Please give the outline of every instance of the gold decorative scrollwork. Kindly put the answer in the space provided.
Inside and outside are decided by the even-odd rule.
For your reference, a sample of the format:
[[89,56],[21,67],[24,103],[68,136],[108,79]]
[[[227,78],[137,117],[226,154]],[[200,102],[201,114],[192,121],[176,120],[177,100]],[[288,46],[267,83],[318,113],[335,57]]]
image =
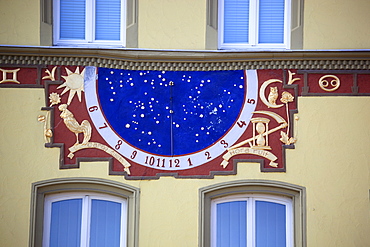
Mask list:
[[[278,108],[286,106],[286,119],[282,116],[272,111],[256,111],[252,114],[262,114],[275,120],[279,124],[276,128],[269,129],[269,119],[265,117],[255,117],[251,119],[253,126],[253,136],[231,146],[223,156],[223,160],[220,165],[226,169],[230,159],[234,156],[242,154],[248,154],[260,156],[270,160],[269,166],[276,168],[278,167],[277,158],[269,145],[269,135],[280,130],[281,137],[279,140],[285,145],[289,145],[296,142],[296,138],[289,136],[290,117],[289,112],[289,103],[294,102],[294,96],[290,93],[286,91],[282,92],[280,100],[281,104],[277,104],[277,100],[279,100],[279,92],[277,86],[269,86],[273,83],[282,84],[283,81],[276,79],[269,79],[262,84],[259,91],[259,95],[262,102],[269,108]],[[295,82],[300,80],[300,78],[292,78],[296,74],[288,70],[288,80],[287,84],[291,85]],[[266,99],[265,92],[268,87],[269,87],[269,93]],[[298,121],[298,115],[294,120]],[[282,131],[285,127],[287,131]]]
[[[326,76],[322,76],[319,80],[319,84],[320,88],[324,90],[324,91],[331,92],[337,90],[340,86],[340,80],[337,76],[333,75],[324,75]],[[331,86],[331,88],[327,88],[330,86]],[[330,79],[331,77],[331,81]]]
[[[61,112],[60,116],[64,121],[67,128],[76,135],[76,143],[69,148],[70,152],[68,156],[71,160],[74,156],[74,153],[78,151],[83,149],[92,148],[99,149],[111,155],[119,161],[124,167],[124,171],[130,174],[130,169],[129,171],[130,164],[120,155],[112,149],[102,144],[95,142],[90,142],[92,129],[89,120],[83,120],[80,125],[75,118],[72,112],[67,109],[69,105],[65,104],[61,104],[58,108]],[[83,132],[84,137],[82,143],[79,143],[78,135]]]
[[[60,117],[62,118],[65,125],[76,137],[76,141],[69,149],[70,152],[67,157],[71,159],[74,157],[74,153],[80,150],[85,149],[93,148],[101,150],[107,153],[120,162],[124,167],[125,172],[130,175],[130,164],[127,160],[114,150],[103,144],[95,142],[90,141],[92,133],[92,128],[90,122],[87,120],[83,120],[80,124],[76,119],[73,113],[68,108],[71,101],[76,91],[78,95],[83,91],[81,87],[79,87],[79,90],[75,90],[69,95],[67,104],[61,104],[61,98],[59,93],[52,92],[49,96],[50,106],[59,105],[58,109],[60,110]],[[45,142],[49,142],[53,134],[51,129],[48,125],[49,113],[48,111],[46,116],[42,115],[38,116],[38,121],[44,123],[44,136]],[[77,68],[75,74],[67,70],[68,74],[74,74],[77,79],[78,85],[80,85],[80,76],[79,71]],[[63,92],[70,90],[72,91],[74,89],[69,87],[70,85],[66,83],[63,84],[68,90],[65,89]],[[79,141],[79,135],[81,132],[83,135],[83,139],[81,144]],[[53,76],[47,79],[53,80]],[[56,89],[58,89],[62,86],[60,86]],[[52,76],[53,72],[50,73]]]
[[259,135],[255,135],[252,137],[246,140],[240,142],[236,144],[229,148],[229,150],[232,149],[240,147],[244,145],[249,144],[249,146],[254,148],[254,143],[260,136],[262,137],[266,137],[267,141],[268,139],[268,135],[273,133],[278,130],[286,128],[288,124],[287,123],[284,118],[277,114],[273,112],[267,111],[255,111],[254,114],[263,114],[271,117],[277,121],[280,125],[274,128],[269,130],[263,129],[263,131],[260,131]]
[[[267,111],[255,111],[254,114],[263,114],[273,118],[277,121],[280,125],[272,129],[268,129],[268,124],[269,120],[265,118],[260,117],[254,118],[251,120],[253,124],[253,137],[238,143],[229,148],[227,152],[223,157],[223,160],[221,164],[225,169],[228,164],[230,158],[236,155],[241,154],[250,154],[260,156],[270,160],[269,166],[277,168],[278,163],[274,162],[278,159],[273,153],[266,150],[271,150],[271,146],[268,146],[269,135],[279,130],[283,129],[287,127],[287,123],[284,118],[277,114],[273,112]],[[250,146],[248,147],[241,147],[247,144]]]
[[38,121],[44,123],[44,139],[46,143],[49,143],[50,141],[50,139],[53,135],[52,131],[49,126],[48,128],[49,117],[49,113],[48,111],[46,116],[44,115],[39,115],[38,117]]
[[270,160],[269,166],[277,168],[276,167],[279,165],[275,162],[277,159],[277,158],[273,153],[269,151],[252,148],[245,147],[242,147],[238,148],[231,149],[224,155],[223,156],[223,160],[221,164],[220,165],[225,169],[228,164],[229,160],[234,156],[241,154],[250,154],[255,155],[266,158],[266,159]]
[[50,106],[51,108],[51,106],[59,104],[61,101],[60,95],[57,93],[51,93],[49,96]]
[[49,69],[45,69],[47,70],[45,71],[47,75],[47,76],[42,77],[42,79],[48,79],[52,81],[53,81],[57,80],[55,78],[55,72],[57,68],[57,66],[53,67],[52,71],[49,71]]
[[129,162],[115,151],[107,146],[103,144],[95,142],[87,142],[85,143],[74,145],[73,146],[69,148],[70,154],[69,152],[68,156],[71,160],[74,156],[74,153],[80,150],[89,148],[93,148],[101,150],[107,153],[112,156],[120,162],[124,167],[124,171],[128,174],[130,175],[130,171],[129,167],[131,166]]
[[[2,73],[2,81],[1,79],[0,84],[3,83],[15,83],[20,84],[20,83],[17,79],[17,73],[20,69],[19,67],[18,69],[8,70],[4,69],[0,69],[0,70]],[[12,78],[8,78],[7,75],[8,74],[10,74]]]
[[73,145],[78,145],[79,141],[78,137],[79,133],[83,133],[84,137],[82,144],[85,144],[90,141],[92,128],[88,120],[84,120],[79,124],[72,113],[72,112],[67,109],[68,105],[66,104],[61,104],[58,108],[61,112],[60,117],[63,119],[66,126],[71,132],[75,133],[76,137],[76,143]]
[[290,85],[292,85],[295,81],[299,81],[301,79],[299,78],[293,78],[294,75],[296,75],[296,73],[294,73],[289,70],[288,71],[288,80],[287,84]]
[[270,87],[270,92],[268,96],[268,99],[266,99],[265,95],[265,91],[268,86],[273,83],[282,83],[282,81],[277,79],[272,79],[265,81],[262,85],[260,89],[259,94],[261,101],[269,108],[278,108],[283,106],[283,104],[276,105],[276,101],[278,97],[278,91],[277,87]]

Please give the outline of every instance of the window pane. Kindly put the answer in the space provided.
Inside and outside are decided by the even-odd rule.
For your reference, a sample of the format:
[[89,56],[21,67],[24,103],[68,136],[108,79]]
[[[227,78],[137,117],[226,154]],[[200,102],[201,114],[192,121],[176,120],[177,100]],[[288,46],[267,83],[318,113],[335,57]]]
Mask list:
[[234,202],[229,202],[217,204],[217,247],[227,247],[231,246],[236,247],[242,247],[246,246],[246,217],[247,201],[232,201]]
[[85,40],[85,13],[86,11],[85,0],[60,0],[60,39],[78,39]]
[[280,44],[284,43],[284,4],[285,0],[260,0],[259,5],[259,43],[276,43]]
[[93,199],[91,205],[91,211],[90,246],[93,247],[111,247],[120,246],[121,219],[121,205],[123,204],[109,201]]
[[50,239],[50,247],[74,247],[80,246],[81,230],[81,221],[82,203],[82,199],[70,199],[52,203],[51,214]]
[[286,247],[286,205],[270,202],[260,201],[256,201],[256,247],[267,247],[271,246],[278,247]]
[[96,14],[95,25],[96,29],[95,38],[97,40],[115,40],[120,41],[121,17],[121,0],[112,0],[108,1],[104,0],[96,0]]
[[249,0],[224,0],[224,43],[248,43],[249,39],[248,40],[249,32]]

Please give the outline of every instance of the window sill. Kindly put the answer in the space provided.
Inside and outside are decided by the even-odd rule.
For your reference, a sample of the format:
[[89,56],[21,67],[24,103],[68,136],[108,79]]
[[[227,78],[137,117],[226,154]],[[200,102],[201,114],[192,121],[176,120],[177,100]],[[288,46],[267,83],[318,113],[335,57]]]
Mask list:
[[57,48],[94,48],[113,49],[126,48],[122,45],[121,45],[113,44],[115,45],[103,44],[57,44],[50,47]]

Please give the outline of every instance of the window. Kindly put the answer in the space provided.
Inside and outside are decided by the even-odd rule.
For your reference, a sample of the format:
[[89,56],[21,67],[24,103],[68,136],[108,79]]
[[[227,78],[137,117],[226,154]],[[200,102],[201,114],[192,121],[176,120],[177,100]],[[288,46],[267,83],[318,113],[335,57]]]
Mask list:
[[280,197],[267,195],[249,194],[241,194],[237,195],[219,198],[212,200],[211,211],[211,246],[219,247],[224,246],[247,247],[258,246],[293,247],[293,233],[292,200],[287,197]]
[[34,183],[31,204],[30,246],[40,246],[47,247],[58,246],[79,247],[92,246],[107,246],[112,247],[137,246],[138,216],[138,199],[139,190],[133,187],[120,183],[102,179],[86,178],[73,178],[69,179],[56,179]]
[[303,27],[302,23],[303,5],[303,0],[207,0],[207,7],[206,49],[210,49],[273,49],[303,49]]
[[[103,0],[54,0],[53,5],[53,45],[103,47],[107,46],[124,47],[133,47],[137,46],[137,0],[111,0],[107,1]],[[44,37],[47,33],[48,26],[43,23],[42,28],[46,30],[41,30],[41,39],[45,44],[48,39]],[[41,5],[46,9],[46,4]]]
[[220,25],[219,40],[219,45],[221,49],[236,48],[245,48],[249,47],[254,48],[289,48],[289,34],[290,26],[288,21],[290,16],[290,0],[246,0],[242,1],[238,0],[221,0],[219,7],[219,21]]
[[117,246],[126,246],[127,200],[119,197],[96,193],[83,193],[61,193],[48,195],[45,197],[44,212],[43,247],[62,246],[66,246],[70,247],[79,246],[107,246],[112,247]]
[[200,189],[200,241],[199,246],[211,247],[230,246],[267,246],[306,247],[305,188],[298,186],[281,182],[266,180],[237,180],[213,185]]
[[124,36],[123,27],[125,26],[124,22],[125,10],[124,1],[120,0],[112,0],[108,1],[100,0],[55,0],[54,5],[54,40],[57,45],[70,44],[87,44],[95,43],[117,45],[123,45],[124,41]]

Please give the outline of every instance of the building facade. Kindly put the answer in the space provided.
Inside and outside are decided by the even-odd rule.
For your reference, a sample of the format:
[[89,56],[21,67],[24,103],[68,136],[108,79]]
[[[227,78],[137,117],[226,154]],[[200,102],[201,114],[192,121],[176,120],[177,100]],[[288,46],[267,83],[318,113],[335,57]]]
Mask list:
[[2,11],[0,26],[0,100],[1,104],[0,139],[0,238],[3,246],[344,246],[370,246],[369,228],[370,184],[369,154],[370,56],[367,23],[370,6],[366,0],[351,2],[342,0],[312,1],[296,0],[248,1],[210,0],[205,1],[125,0],[111,1],[21,0],[9,1],[2,0],[0,4]]

